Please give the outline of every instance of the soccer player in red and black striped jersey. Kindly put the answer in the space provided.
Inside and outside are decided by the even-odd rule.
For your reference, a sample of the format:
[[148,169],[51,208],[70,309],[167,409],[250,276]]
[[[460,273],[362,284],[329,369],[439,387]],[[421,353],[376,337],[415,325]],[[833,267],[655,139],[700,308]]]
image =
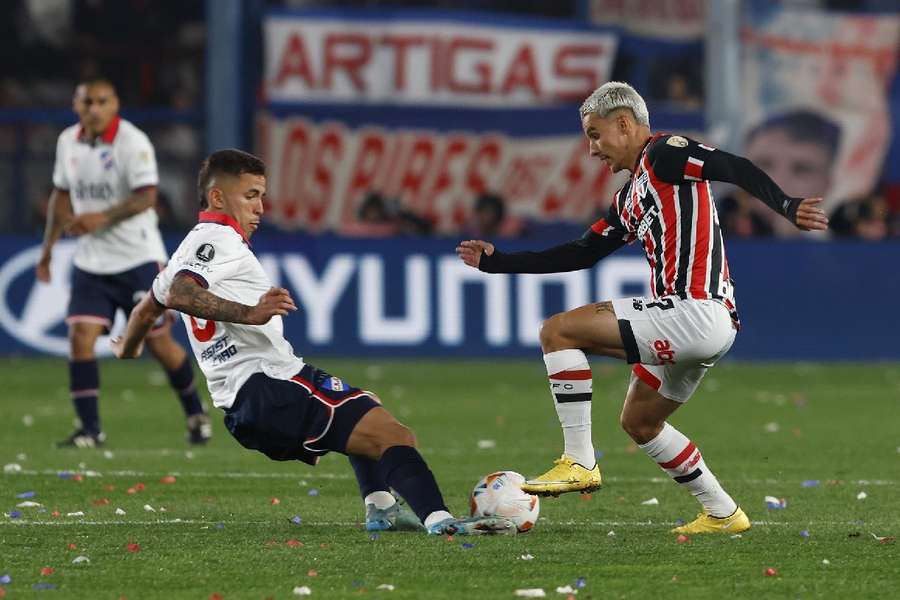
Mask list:
[[591,372],[585,353],[616,357],[634,365],[621,416],[621,426],[642,449],[703,505],[701,517],[673,531],[684,533],[737,532],[750,528],[750,520],[719,483],[693,442],[666,421],[693,394],[708,369],[730,349],[739,328],[733,288],[710,181],[732,182],[764,202],[802,230],[826,230],[828,221],[820,206],[821,198],[793,198],[786,195],[765,173],[748,160],[681,136],[651,133],[646,103],[630,85],[611,81],[593,92],[579,110],[591,154],[607,163],[612,171],[630,170],[632,178],[616,193],[606,216],[595,223],[580,239],[539,252],[503,253],[484,240],[462,241],[456,251],[464,263],[489,273],[550,273],[586,269],[629,242],[640,241],[649,264],[651,297],[621,299],[584,306],[549,318],[542,327],[540,339],[555,405],[564,432],[565,452],[551,470],[522,486],[528,493],[548,495],[597,489],[602,483],[591,440]]

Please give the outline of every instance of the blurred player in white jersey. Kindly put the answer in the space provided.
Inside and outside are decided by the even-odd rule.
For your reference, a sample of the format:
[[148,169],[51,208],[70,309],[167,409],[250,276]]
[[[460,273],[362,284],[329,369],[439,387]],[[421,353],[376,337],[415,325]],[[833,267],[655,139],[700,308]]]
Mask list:
[[802,230],[826,230],[828,221],[820,206],[821,198],[790,198],[753,162],[681,136],[651,133],[648,110],[643,99],[630,85],[609,81],[588,97],[579,111],[591,154],[607,163],[612,171],[630,170],[631,179],[615,194],[608,213],[577,240],[538,252],[503,253],[483,240],[464,240],[456,250],[465,264],[491,273],[548,273],[587,269],[628,243],[641,242],[650,268],[651,297],[618,299],[589,305],[552,316],[542,326],[540,339],[554,403],[563,430],[564,453],[550,470],[523,485],[524,492],[543,495],[590,491],[602,485],[591,437],[592,375],[586,353],[623,359],[634,367],[620,419],[621,426],[660,467],[700,502],[703,511],[694,521],[674,530],[680,533],[736,533],[750,528],[749,518],[719,483],[695,444],[668,422],[668,418],[693,395],[708,370],[730,349],[740,325],[734,301],[734,292],[710,181],[730,182],[741,187]]
[[[119,103],[113,84],[99,77],[77,85],[72,105],[80,123],[63,130],[58,139],[43,251],[35,273],[39,281],[49,282],[52,250],[63,231],[79,237],[74,258],[71,296],[66,317],[70,343],[70,390],[80,426],[58,446],[97,447],[106,439],[100,425],[98,402],[100,378],[94,348],[97,338],[111,329],[118,308],[128,314],[147,291],[167,259],[155,212],[158,177],[154,149],[146,134],[118,115]],[[171,337],[171,320],[162,314],[148,340],[148,347],[165,370],[186,414],[189,443],[203,444],[211,437],[211,427],[194,385],[192,365],[184,348]]]
[[[154,323],[169,308],[180,311],[215,405],[225,411],[225,426],[243,446],[260,451],[274,460],[298,460],[314,466],[321,456],[332,450],[347,455],[354,469],[365,505],[367,530],[423,529],[430,534],[516,533],[515,525],[507,519],[490,517],[456,519],[448,512],[434,477],[415,446],[415,435],[382,407],[376,395],[303,362],[283,336],[283,317],[297,309],[287,289],[271,287],[271,282],[250,247],[249,239],[259,226],[266,188],[265,165],[259,158],[237,150],[221,150],[207,157],[197,178],[201,210],[198,223],[181,244],[164,270],[155,278],[151,293],[132,311],[124,338],[112,341],[116,355],[123,359],[137,356]],[[410,504],[416,518],[401,508],[389,490],[393,488]]]

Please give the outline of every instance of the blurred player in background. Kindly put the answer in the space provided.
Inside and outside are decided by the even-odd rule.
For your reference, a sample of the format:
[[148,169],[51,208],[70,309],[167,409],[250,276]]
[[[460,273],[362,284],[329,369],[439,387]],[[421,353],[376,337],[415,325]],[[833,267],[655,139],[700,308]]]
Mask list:
[[540,252],[501,253],[490,243],[479,240],[463,241],[456,250],[465,263],[488,273],[549,273],[585,269],[628,243],[640,240],[650,266],[652,297],[623,299],[596,303],[553,316],[543,324],[540,339],[555,405],[564,434],[565,452],[552,469],[522,487],[528,493],[549,495],[600,488],[601,478],[591,439],[592,376],[585,353],[616,357],[634,365],[621,416],[621,426],[660,467],[701,502],[702,512],[696,520],[674,530],[681,533],[738,532],[750,528],[750,520],[721,486],[693,442],[666,421],[694,393],[707,370],[730,349],[739,328],[732,283],[709,181],[731,182],[744,189],[803,230],[826,230],[828,220],[819,206],[821,198],[790,198],[753,162],[680,136],[651,133],[647,108],[641,96],[627,84],[612,81],[596,89],[579,110],[591,154],[606,162],[613,172],[631,171],[631,179],[616,193],[606,217],[597,221],[580,239]]
[[[77,85],[72,105],[81,122],[64,130],[58,138],[51,194],[42,253],[35,272],[39,281],[49,282],[52,248],[63,232],[79,237],[74,259],[71,296],[66,317],[70,343],[70,390],[80,426],[58,446],[94,447],[102,445],[106,437],[101,429],[98,406],[100,379],[94,348],[97,338],[111,329],[118,308],[128,313],[143,297],[167,259],[155,212],[158,177],[153,145],[142,131],[118,116],[119,102],[113,84],[99,77]],[[193,369],[186,351],[171,337],[171,320],[162,314],[148,341],[149,348],[165,370],[186,414],[189,443],[202,444],[211,438],[211,425],[195,389]]]
[[[266,189],[265,164],[257,157],[234,149],[215,152],[204,161],[198,179],[200,206],[199,224],[185,237],[166,268],[154,280],[151,292],[133,310],[123,339],[113,340],[114,353],[122,359],[139,356],[145,338],[168,307],[181,312],[197,359],[205,375],[214,404],[226,412],[225,426],[244,447],[257,450],[274,460],[299,460],[314,466],[329,450],[348,455],[357,477],[366,510],[367,530],[426,529],[429,534],[517,533],[515,525],[507,519],[488,517],[455,519],[448,511],[432,473],[415,447],[415,435],[384,409],[375,394],[358,388],[301,360],[284,337],[282,317],[297,309],[287,289],[274,287],[249,245],[249,238],[259,226]],[[398,505],[391,491],[393,487],[409,504],[419,521]]]

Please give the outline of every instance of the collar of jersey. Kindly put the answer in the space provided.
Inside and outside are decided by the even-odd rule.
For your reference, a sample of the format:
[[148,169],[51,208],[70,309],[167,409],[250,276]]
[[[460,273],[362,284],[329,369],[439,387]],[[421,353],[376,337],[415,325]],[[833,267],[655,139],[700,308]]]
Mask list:
[[240,235],[245,244],[250,245],[248,237],[236,220],[226,214],[207,211],[199,212],[199,223],[213,223],[230,227]]
[[639,166],[646,150],[650,143],[661,137],[666,134],[662,133],[657,133],[648,138],[644,143],[632,170],[632,174],[636,173]]
[[[121,119],[117,114],[112,120],[105,131],[99,136],[99,139],[106,144],[112,144],[117,134]],[[84,130],[83,126],[79,126],[77,139],[83,141],[90,142],[90,140],[84,140]]]

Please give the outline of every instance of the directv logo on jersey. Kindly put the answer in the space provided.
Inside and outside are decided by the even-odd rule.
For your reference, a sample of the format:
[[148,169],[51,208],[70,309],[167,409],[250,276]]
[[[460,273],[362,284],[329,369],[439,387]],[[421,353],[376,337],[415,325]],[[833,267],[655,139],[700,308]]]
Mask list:
[[196,253],[196,257],[200,260],[205,262],[209,262],[213,259],[215,255],[215,251],[213,246],[208,243],[204,243],[197,249]]

